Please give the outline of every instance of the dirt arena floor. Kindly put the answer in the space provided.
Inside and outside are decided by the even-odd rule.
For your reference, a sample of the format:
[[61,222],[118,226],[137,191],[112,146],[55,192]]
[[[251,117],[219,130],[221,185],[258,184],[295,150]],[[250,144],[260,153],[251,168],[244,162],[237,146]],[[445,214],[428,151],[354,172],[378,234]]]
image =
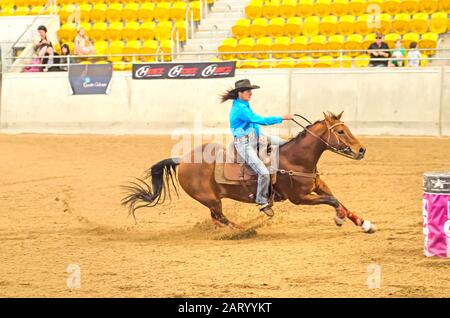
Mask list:
[[[256,236],[235,240],[224,230],[214,230],[210,222],[209,211],[183,193],[180,198],[164,205],[139,211],[137,226],[120,204],[124,191],[119,187],[134,176],[142,176],[145,169],[160,160],[169,157],[171,146],[176,142],[168,137],[134,136],[68,136],[24,135],[0,135],[0,297],[304,297],[450,297],[450,259],[431,259],[423,256],[421,196],[422,174],[427,171],[450,170],[450,138],[406,138],[384,137],[361,138],[368,148],[365,160],[357,162],[326,152],[319,164],[319,169],[335,194],[346,206],[376,224],[379,231],[371,235],[363,233],[349,221],[340,229],[333,222],[334,211],[326,206],[295,206],[287,202],[275,205],[276,216],[269,221],[258,213],[255,206],[224,199],[224,214],[239,224],[259,224]],[[70,265],[80,267],[80,289],[70,289],[67,284]],[[380,269],[381,279],[379,288],[369,288],[368,284],[377,265]]]

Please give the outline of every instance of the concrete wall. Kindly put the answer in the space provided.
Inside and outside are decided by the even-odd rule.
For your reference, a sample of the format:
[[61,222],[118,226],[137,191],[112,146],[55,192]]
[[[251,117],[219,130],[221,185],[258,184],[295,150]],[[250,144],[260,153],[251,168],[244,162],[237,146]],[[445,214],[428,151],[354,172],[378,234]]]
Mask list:
[[[219,133],[228,132],[228,119],[229,103],[219,104],[219,94],[233,85],[236,80],[247,77],[254,83],[260,85],[262,89],[254,91],[252,106],[259,114],[274,115],[294,112],[304,115],[313,121],[323,118],[322,112],[329,110],[337,113],[344,109],[343,120],[348,123],[353,132],[364,135],[450,135],[450,68],[441,69],[437,67],[412,70],[374,70],[287,70],[238,70],[235,78],[200,80],[132,80],[129,73],[115,73],[112,80],[110,95],[70,96],[67,73],[42,73],[30,74],[10,73],[3,76],[0,119],[2,132],[50,132],[55,133],[170,134],[177,130],[186,129],[194,133]],[[291,126],[291,132],[299,131],[297,127],[285,123],[281,127],[284,135]]]

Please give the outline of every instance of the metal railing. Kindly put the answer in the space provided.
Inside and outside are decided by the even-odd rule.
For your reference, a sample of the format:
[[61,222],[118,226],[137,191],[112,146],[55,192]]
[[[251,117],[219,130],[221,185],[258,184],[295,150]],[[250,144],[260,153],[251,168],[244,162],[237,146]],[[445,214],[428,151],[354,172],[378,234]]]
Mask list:
[[[335,67],[337,62],[342,68],[346,62],[371,61],[367,50],[296,50],[264,51],[228,51],[224,52],[214,51],[188,52],[181,52],[176,48],[170,53],[164,53],[159,47],[154,54],[145,54],[141,53],[131,54],[114,54],[92,55],[79,55],[61,56],[58,58],[72,58],[79,61],[87,60],[93,62],[104,61],[112,58],[111,64],[118,64],[128,66],[136,62],[145,63],[149,61],[160,62],[176,62],[176,58],[183,56],[194,56],[193,60],[183,60],[183,62],[214,61],[218,60],[225,55],[231,56],[231,58],[221,60],[236,60],[241,63],[269,63],[269,67],[273,67],[280,63],[291,62],[296,63],[303,62],[305,63],[332,62]],[[20,63],[24,60],[29,60],[35,56],[23,56],[19,57],[5,57],[15,61],[8,69],[4,69],[3,72],[11,71],[11,67],[16,71],[31,65],[28,63]],[[418,61],[448,61],[450,66],[450,56],[448,57],[420,57]],[[380,58],[376,61],[410,61],[408,57],[400,58],[396,57]],[[416,49],[422,52],[436,51],[434,52],[450,52],[450,49],[439,49]],[[172,36],[175,42],[179,41],[179,34],[176,30],[172,30]],[[280,55],[293,55],[298,57],[284,61]],[[324,61],[319,59],[319,55],[328,55],[334,59]],[[66,66],[70,65],[70,60],[69,63],[61,64],[51,64],[54,66]],[[303,56],[311,56],[312,59],[302,59]],[[261,55],[262,59],[257,59],[254,55]],[[120,58],[125,61],[115,61]],[[393,52],[395,49],[385,50]],[[79,62],[71,64],[81,64]],[[43,63],[42,67],[47,66]],[[243,57],[238,59],[235,57]]]

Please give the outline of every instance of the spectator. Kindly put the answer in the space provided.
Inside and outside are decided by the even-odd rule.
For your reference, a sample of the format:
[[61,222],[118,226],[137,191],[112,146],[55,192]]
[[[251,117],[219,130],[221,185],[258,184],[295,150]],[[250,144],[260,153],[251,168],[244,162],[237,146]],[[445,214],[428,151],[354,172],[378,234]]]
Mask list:
[[63,71],[68,71],[68,64],[73,64],[75,63],[72,57],[70,57],[70,50],[67,44],[63,44],[62,46],[61,44],[61,49],[60,64],[64,64],[60,66],[60,70]]
[[389,49],[386,43],[382,41],[382,36],[379,32],[376,35],[376,41],[370,45],[368,49],[371,59],[369,65],[369,67],[384,67],[388,66],[388,60],[383,60],[389,58],[390,55],[388,49]]
[[417,50],[417,44],[416,42],[412,42],[410,45],[410,49],[408,53],[408,66],[411,67],[419,67],[420,65],[421,54],[419,50]]
[[92,43],[86,34],[84,29],[79,27],[78,32],[74,42],[75,46],[74,53],[76,55],[95,55],[95,50]]
[[38,42],[34,43],[34,48],[36,52],[36,53],[41,60],[41,64],[47,64],[47,65],[43,70],[44,72],[48,71],[49,67],[51,67],[53,63],[53,59],[54,51],[52,43],[48,40],[47,35],[47,28],[42,25],[37,28],[39,35],[40,38]]
[[402,47],[400,39],[395,42],[395,49],[392,53],[392,58],[396,58],[395,59],[390,61],[390,66],[397,67],[401,67],[405,65],[405,60],[403,60],[406,56],[406,51]]

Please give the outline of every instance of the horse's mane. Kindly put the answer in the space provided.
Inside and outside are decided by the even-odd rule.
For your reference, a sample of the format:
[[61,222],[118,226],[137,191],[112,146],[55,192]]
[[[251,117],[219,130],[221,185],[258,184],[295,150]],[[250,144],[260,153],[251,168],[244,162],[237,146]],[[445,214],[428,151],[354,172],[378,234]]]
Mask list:
[[[284,144],[282,146],[287,145],[285,144],[289,143],[294,140],[299,140],[299,141],[304,138],[308,134],[307,130],[317,124],[323,122],[323,120],[318,120],[313,123],[307,126],[301,131],[299,133],[289,140]],[[333,120],[338,120],[337,116],[333,113],[331,112],[327,112],[327,115]]]

